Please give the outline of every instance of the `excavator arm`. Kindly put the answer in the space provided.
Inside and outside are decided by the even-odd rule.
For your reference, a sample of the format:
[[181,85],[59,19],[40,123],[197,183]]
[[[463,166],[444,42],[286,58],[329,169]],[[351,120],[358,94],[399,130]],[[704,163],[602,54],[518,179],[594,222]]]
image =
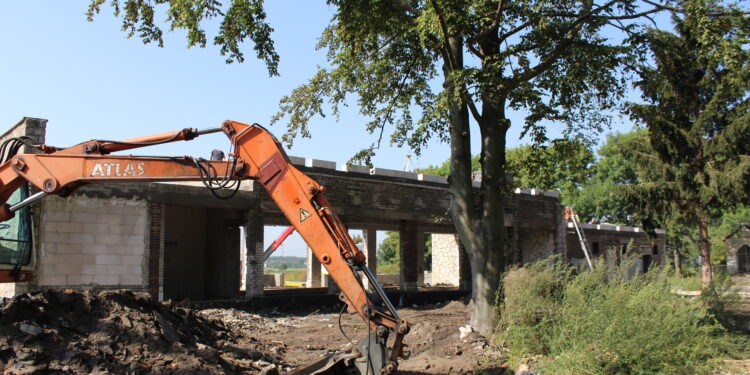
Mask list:
[[[96,183],[159,181],[203,181],[206,186],[215,190],[230,187],[239,187],[239,181],[249,179],[257,181],[268,193],[327,270],[341,291],[339,297],[348,307],[349,313],[357,313],[368,325],[369,335],[347,353],[334,353],[331,357],[303,369],[295,370],[295,374],[330,374],[334,373],[395,374],[399,357],[403,355],[403,337],[409,330],[409,324],[402,320],[367,266],[364,254],[359,250],[324,196],[324,188],[294,167],[278,141],[264,127],[225,120],[221,127],[199,131],[190,129],[121,141],[92,140],[66,149],[37,145],[45,153],[15,155],[0,166],[0,221],[11,219],[16,211],[49,194],[66,196],[82,185]],[[214,161],[198,160],[188,157],[174,158],[127,156],[114,156],[109,153],[171,142],[192,139],[200,135],[222,131],[230,140],[231,148],[228,161]],[[13,206],[6,203],[11,194],[27,183],[34,185],[40,191]],[[357,275],[362,272],[374,288],[374,293],[368,292]]]

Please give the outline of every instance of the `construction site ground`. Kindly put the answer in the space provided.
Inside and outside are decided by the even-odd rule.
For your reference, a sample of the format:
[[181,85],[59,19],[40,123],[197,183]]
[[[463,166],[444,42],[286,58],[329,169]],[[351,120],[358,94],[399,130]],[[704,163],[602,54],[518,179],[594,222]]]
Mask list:
[[[399,374],[474,374],[481,370],[487,375],[498,374],[505,370],[498,363],[499,354],[490,347],[486,339],[474,332],[468,332],[465,327],[468,323],[469,307],[460,301],[405,307],[399,310],[401,317],[413,323],[412,328],[405,340],[411,356],[400,363]],[[334,349],[340,348],[366,335],[365,324],[359,316],[336,312],[316,312],[304,314],[277,313],[270,311],[259,314],[253,314],[233,309],[203,309],[202,314],[218,318],[229,326],[244,327],[254,330],[254,336],[261,340],[283,345],[283,360],[286,365],[294,367],[314,361]],[[459,330],[463,326],[464,334]]]
[[[280,312],[272,308],[253,313],[231,308],[192,310],[172,304],[155,302],[146,295],[124,291],[84,292],[47,290],[23,295],[0,303],[0,372],[10,374],[76,374],[87,373],[112,374],[277,374],[318,359],[330,351],[341,348],[365,335],[365,324],[358,316],[336,311],[318,311],[311,307],[306,310]],[[405,340],[411,357],[401,361],[399,373],[405,375],[450,374],[474,374],[495,375],[505,372],[504,355],[484,338],[468,329],[470,307],[459,301],[404,306],[399,311],[402,317],[412,323],[411,331]],[[750,303],[743,297],[731,307],[741,328],[750,322]],[[748,359],[728,362],[734,369],[726,374],[750,374]],[[735,278],[739,291],[750,287],[750,276]]]
[[[278,312],[272,309],[255,314],[232,308],[195,310],[180,307],[171,302],[157,303],[146,295],[123,290],[102,292],[63,290],[45,290],[18,296],[0,303],[0,372],[7,374],[244,374],[278,374],[318,359],[330,351],[342,348],[365,335],[365,323],[356,315],[334,312]],[[410,358],[401,362],[399,374],[472,374],[481,369],[488,375],[502,372],[486,340],[477,334],[466,330],[469,308],[460,301],[407,307],[400,310],[401,317],[414,323],[405,341],[411,353]]]

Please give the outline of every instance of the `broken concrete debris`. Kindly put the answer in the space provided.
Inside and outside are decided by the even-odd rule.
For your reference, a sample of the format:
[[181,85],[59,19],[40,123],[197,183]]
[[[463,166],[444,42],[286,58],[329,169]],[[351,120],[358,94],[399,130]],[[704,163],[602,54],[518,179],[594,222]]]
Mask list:
[[155,302],[145,294],[138,294],[128,291],[82,292],[47,290],[20,295],[0,303],[0,364],[6,373],[58,373],[69,374],[92,373],[181,373],[222,374],[243,373],[273,374],[284,368],[281,357],[285,348],[281,344],[259,340],[253,336],[252,323],[248,323],[239,330],[204,315],[166,303]]

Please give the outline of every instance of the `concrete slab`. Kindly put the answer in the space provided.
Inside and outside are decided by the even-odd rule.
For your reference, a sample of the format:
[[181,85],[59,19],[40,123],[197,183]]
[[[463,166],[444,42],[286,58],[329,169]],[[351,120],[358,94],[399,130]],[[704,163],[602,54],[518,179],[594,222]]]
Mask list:
[[359,166],[355,165],[343,164],[341,167],[341,171],[345,172],[356,173],[370,174],[370,168],[365,166]]
[[418,174],[418,180],[423,181],[433,182],[442,183],[446,183],[447,185],[447,177],[430,175],[426,174]]
[[305,158],[305,166],[313,168],[313,167],[320,168],[332,169],[336,169],[336,163],[332,161],[328,161],[316,159],[307,158],[306,160]]

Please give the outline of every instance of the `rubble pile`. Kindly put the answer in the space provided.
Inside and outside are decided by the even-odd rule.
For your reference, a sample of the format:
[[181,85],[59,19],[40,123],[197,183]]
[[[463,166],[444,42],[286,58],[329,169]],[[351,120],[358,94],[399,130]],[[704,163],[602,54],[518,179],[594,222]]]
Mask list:
[[282,344],[252,338],[254,322],[246,322],[241,329],[229,327],[220,320],[166,303],[155,302],[146,295],[123,290],[97,292],[85,292],[47,290],[18,296],[0,303],[0,366],[5,373],[29,374],[38,373],[128,373],[133,374],[150,373],[177,373],[214,374],[239,373],[278,373],[282,368],[281,357],[285,349]]

